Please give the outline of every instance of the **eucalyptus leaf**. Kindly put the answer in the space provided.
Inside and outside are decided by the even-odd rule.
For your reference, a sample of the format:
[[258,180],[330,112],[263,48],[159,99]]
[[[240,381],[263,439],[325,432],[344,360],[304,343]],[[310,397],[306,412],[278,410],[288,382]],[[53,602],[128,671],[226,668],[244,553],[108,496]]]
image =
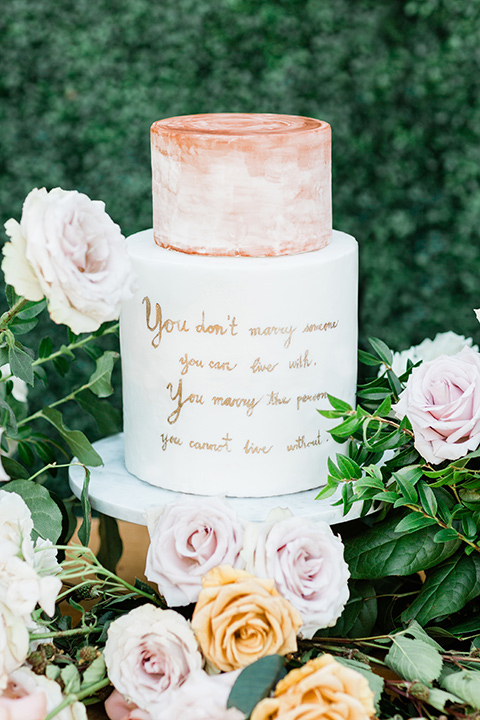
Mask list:
[[279,680],[286,675],[283,656],[278,655],[270,655],[260,659],[244,668],[239,675],[232,688],[227,703],[227,708],[236,707],[248,717],[260,700],[268,696]]
[[407,534],[399,533],[394,530],[405,513],[396,511],[390,513],[385,519],[353,536],[345,539],[345,559],[349,566],[352,578],[367,579],[381,578],[387,575],[407,575],[433,567],[452,555],[460,545],[461,540],[452,540],[442,544],[435,543],[434,539],[438,525],[426,527]]
[[440,619],[460,610],[471,600],[480,595],[480,559],[477,554],[468,556],[462,552],[458,552],[427,574],[426,580],[422,587],[421,591],[409,607],[402,615],[402,620],[407,621],[414,618],[423,626],[434,619]]
[[100,456],[94,449],[86,437],[81,431],[75,430],[71,430],[65,426],[61,412],[51,407],[45,407],[40,412],[41,416],[55,427],[78,460],[82,463],[88,466],[97,467],[103,464]]
[[27,505],[32,515],[32,519],[35,533],[44,539],[49,539],[52,543],[56,543],[62,532],[62,513],[58,506],[51,497],[49,491],[41,485],[29,480],[19,479],[2,485],[2,489],[10,492],[14,492],[20,495]]
[[429,683],[439,678],[443,665],[443,661],[440,652],[430,644],[418,639],[411,639],[405,636],[397,635],[392,638],[392,645],[385,658],[386,665],[404,679],[411,682],[418,681],[425,683]]

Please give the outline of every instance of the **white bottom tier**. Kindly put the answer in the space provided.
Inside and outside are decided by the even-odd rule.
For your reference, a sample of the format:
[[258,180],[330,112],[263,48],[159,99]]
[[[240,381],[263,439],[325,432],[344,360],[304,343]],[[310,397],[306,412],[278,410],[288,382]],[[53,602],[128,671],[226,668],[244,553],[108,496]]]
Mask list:
[[357,243],[353,237],[334,231],[331,243],[320,251],[273,258],[211,257],[189,255],[156,247],[151,229],[128,239],[129,252],[138,278],[138,293],[122,308],[121,337],[126,467],[131,473],[153,485],[185,493],[254,497],[294,493],[321,486],[327,476],[327,458],[341,449],[326,432],[333,424],[320,416],[316,408],[329,409],[327,393],[353,404],[355,395],[357,342]]

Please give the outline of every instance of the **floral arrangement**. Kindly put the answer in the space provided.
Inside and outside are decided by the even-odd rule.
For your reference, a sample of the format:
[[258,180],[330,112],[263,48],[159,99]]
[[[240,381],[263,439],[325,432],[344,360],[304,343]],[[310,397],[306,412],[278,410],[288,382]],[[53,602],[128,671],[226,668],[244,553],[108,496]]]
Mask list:
[[[356,409],[335,397],[321,414],[333,420],[332,436],[346,447],[329,461],[329,481],[318,497],[329,498],[340,485],[345,514],[354,502],[362,505],[362,518],[334,527],[296,517],[283,508],[274,508],[263,523],[243,522],[224,499],[180,497],[174,504],[147,512],[150,541],[143,580],[128,583],[113,571],[121,551],[113,519],[100,518],[109,541],[96,557],[88,547],[91,527],[88,493],[89,468],[102,461],[82,431],[69,429],[62,412],[72,401],[94,416],[105,431],[112,426],[111,377],[118,350],[104,346],[116,336],[119,308],[134,286],[122,235],[99,202],[61,189],[32,191],[25,201],[21,222],[8,220],[3,262],[9,307],[0,318],[0,411],[1,415],[0,512],[0,717],[6,720],[83,720],[91,703],[103,703],[110,720],[246,720],[311,720],[326,717],[344,718],[477,717],[480,706],[480,355],[472,340],[449,332],[395,354],[380,340],[371,340],[372,352],[360,351],[360,359],[373,370],[373,378],[359,388]],[[59,398],[31,411],[28,386],[50,381],[53,372],[64,375],[81,354],[91,367],[88,377]],[[79,545],[71,542],[76,523],[72,499],[58,493],[58,479],[74,455],[85,470]],[[23,340],[47,312],[55,323],[68,325],[66,341],[57,348],[47,336],[33,349]]]

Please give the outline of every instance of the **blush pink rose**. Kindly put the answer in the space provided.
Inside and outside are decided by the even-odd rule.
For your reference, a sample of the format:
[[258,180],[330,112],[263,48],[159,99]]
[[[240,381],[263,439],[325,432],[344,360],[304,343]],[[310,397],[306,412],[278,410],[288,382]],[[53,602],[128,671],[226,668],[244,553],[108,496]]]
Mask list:
[[0,720],[31,720],[43,720],[47,713],[47,703],[45,695],[37,687],[32,694],[28,694],[25,688],[20,684],[11,679],[0,696]]
[[398,402],[393,408],[397,417],[402,418],[406,415],[410,421],[414,434],[414,444],[420,455],[432,464],[438,464],[446,460],[457,460],[480,446],[480,353],[466,346],[462,351],[453,356],[441,356],[414,369]]
[[[13,672],[10,676],[6,688],[0,698],[0,720],[42,720],[62,703],[64,698],[59,684],[43,675],[38,675],[25,666]],[[86,707],[80,702],[75,702],[60,710],[55,716],[55,720],[87,720]],[[6,702],[2,706],[2,700],[5,696]],[[2,715],[2,709],[8,714]]]
[[178,613],[172,610],[163,610],[150,604],[145,604],[120,617],[110,625],[104,655],[109,678],[116,689],[123,695],[127,702],[132,703],[156,716],[156,711],[168,702],[170,694],[185,681],[190,672],[201,669],[203,662],[195,636],[188,622]]
[[240,556],[242,545],[244,526],[234,511],[225,500],[217,497],[201,498],[184,497],[176,503],[157,509],[147,511],[147,521],[151,542],[148,550],[145,573],[147,578],[157,584],[160,592],[170,606],[186,605],[196,601],[202,588],[202,577],[215,566],[227,564],[241,569],[244,564]]
[[150,713],[137,707],[134,703],[126,702],[125,698],[115,689],[104,703],[106,714],[110,720],[152,720]]
[[240,672],[239,670],[213,675],[209,675],[201,669],[191,673],[183,685],[172,693],[168,706],[160,710],[155,716],[155,720],[244,720],[245,716],[238,708],[227,708],[227,703],[230,692]]
[[18,294],[34,302],[46,297],[50,315],[54,322],[68,325],[75,334],[96,331],[103,322],[118,319],[122,301],[132,294],[133,276],[125,245],[125,240],[119,228],[105,211],[104,203],[92,200],[82,193],[55,188],[49,192],[43,188],[32,190],[25,200],[20,224],[12,218],[6,222],[5,228],[10,240],[3,247],[4,258],[2,266],[7,284],[12,285]]
[[272,578],[279,593],[285,598],[300,612],[303,622],[300,633],[303,637],[311,637],[319,629],[333,626],[340,615],[349,596],[348,582],[349,574],[348,566],[344,559],[344,546],[339,537],[335,536],[328,524],[294,516],[288,509],[276,508],[270,512],[265,523],[247,523],[242,554],[246,562],[246,571],[262,578]]

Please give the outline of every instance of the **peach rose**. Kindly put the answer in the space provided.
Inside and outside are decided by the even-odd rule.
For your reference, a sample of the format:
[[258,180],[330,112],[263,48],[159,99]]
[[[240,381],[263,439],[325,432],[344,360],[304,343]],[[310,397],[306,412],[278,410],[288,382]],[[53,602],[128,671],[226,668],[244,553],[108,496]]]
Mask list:
[[49,313],[54,322],[68,325],[75,334],[96,331],[103,322],[118,319],[122,301],[132,295],[133,275],[122,232],[105,211],[104,202],[93,201],[84,194],[55,188],[49,192],[44,188],[34,188],[25,199],[20,223],[11,218],[4,225],[10,240],[3,247],[4,258],[2,266],[7,283],[13,286],[18,294],[34,302],[47,297]]
[[203,578],[203,588],[199,596],[192,619],[192,627],[196,634],[203,653],[209,662],[222,671],[229,671],[244,667],[266,655],[279,654],[283,655],[297,650],[296,635],[302,623],[302,618],[299,612],[286,600],[276,590],[273,580],[257,578],[242,570],[234,569],[229,565],[214,568]]
[[273,698],[267,698],[258,703],[251,715],[251,720],[319,720],[319,718],[335,718],[335,720],[367,720],[374,714],[373,693],[369,687],[367,679],[359,673],[342,665],[328,654],[307,662],[304,666],[293,670],[277,684]]
[[393,409],[398,418],[402,418],[406,415],[410,421],[414,432],[414,444],[421,456],[431,463],[437,464],[447,460],[457,460],[480,445],[480,353],[466,346],[462,351],[453,356],[441,356],[414,369],[398,402]]

